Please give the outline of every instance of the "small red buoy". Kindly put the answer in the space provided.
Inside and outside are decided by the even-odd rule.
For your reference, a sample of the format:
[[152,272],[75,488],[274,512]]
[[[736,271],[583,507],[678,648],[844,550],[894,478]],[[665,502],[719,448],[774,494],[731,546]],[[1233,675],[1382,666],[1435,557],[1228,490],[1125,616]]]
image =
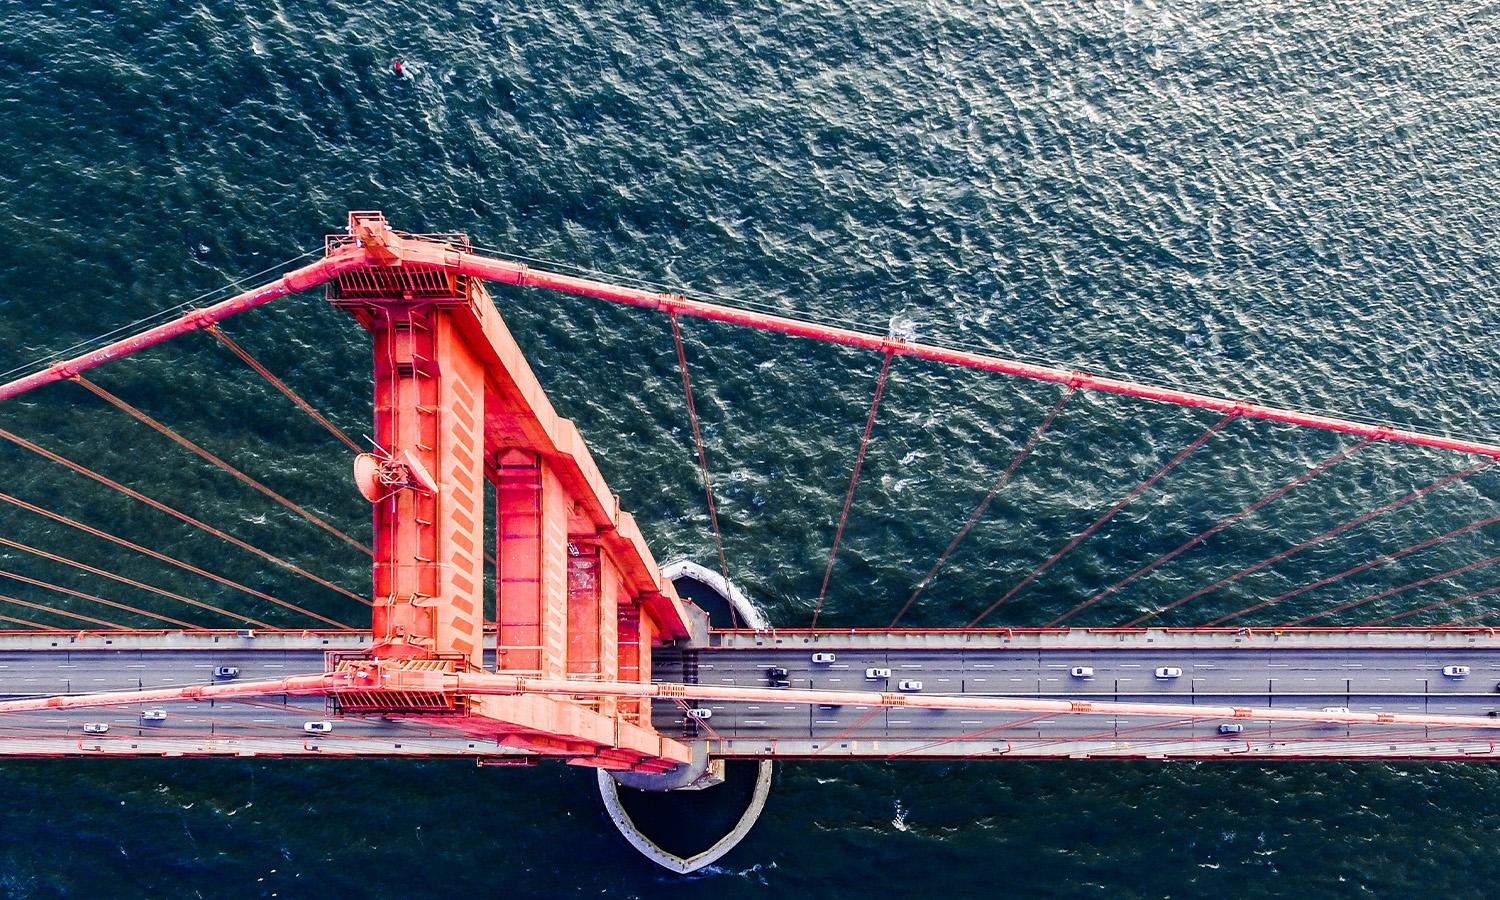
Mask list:
[[404,65],[402,60],[395,60],[393,68],[395,74],[400,75],[404,74]]

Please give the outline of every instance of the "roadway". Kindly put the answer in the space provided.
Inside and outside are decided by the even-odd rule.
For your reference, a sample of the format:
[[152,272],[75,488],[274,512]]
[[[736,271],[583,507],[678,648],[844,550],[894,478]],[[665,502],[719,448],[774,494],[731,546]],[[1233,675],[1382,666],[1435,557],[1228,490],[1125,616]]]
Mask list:
[[[881,644],[880,635],[826,632],[775,640],[721,639],[718,646],[684,655],[659,654],[654,676],[664,681],[689,676],[704,684],[767,686],[770,667],[784,667],[794,688],[896,691],[901,680],[920,680],[923,693],[1211,704],[1315,710],[1337,706],[1359,711],[1487,716],[1500,708],[1500,643],[1483,634],[1436,641],[1365,638],[1378,646],[1293,640],[1255,640],[1223,633],[1151,646],[1140,634],[1073,633],[1070,648],[1057,641],[1032,641],[1030,646],[975,646],[957,634]],[[1017,756],[1470,756],[1492,753],[1500,733],[1479,729],[1413,729],[1408,726],[1351,726],[1311,723],[1246,723],[1242,733],[1220,735],[1218,721],[1084,715],[1035,716],[883,707],[711,702],[712,717],[702,724],[687,722],[681,710],[658,702],[654,721],[665,734],[707,737],[716,756],[957,756],[1002,754]],[[1449,664],[1470,666],[1467,678],[1445,678],[1440,671]],[[1181,678],[1158,679],[1153,670],[1166,665],[1183,669]],[[867,668],[890,668],[891,678],[866,679]],[[811,662],[816,651],[836,653],[832,665]],[[1092,678],[1074,678],[1069,673],[1074,666],[1092,667]]]
[[[73,755],[396,756],[471,756],[502,762],[518,760],[517,752],[490,740],[470,738],[447,731],[386,719],[335,716],[324,698],[278,696],[225,702],[209,700],[0,715],[0,755],[43,756]],[[368,642],[367,636],[261,634],[255,637],[174,635],[131,638],[99,634],[41,642],[34,636],[0,635],[0,697],[10,698],[210,684],[217,666],[235,666],[244,680],[276,679],[325,671],[325,650],[357,650]],[[307,734],[303,726],[313,720],[333,723],[330,734]],[[167,713],[165,721],[146,721],[141,714],[156,707]],[[107,724],[105,734],[84,733],[85,724]]]

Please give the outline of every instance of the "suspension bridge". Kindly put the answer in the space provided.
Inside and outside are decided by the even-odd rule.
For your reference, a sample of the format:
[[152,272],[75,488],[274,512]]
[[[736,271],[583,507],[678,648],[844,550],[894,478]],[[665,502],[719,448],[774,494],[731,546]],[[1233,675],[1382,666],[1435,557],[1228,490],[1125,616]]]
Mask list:
[[[465,235],[396,232],[379,212],[356,212],[311,261],[225,299],[178,309],[0,377],[0,402],[68,403],[79,387],[370,560],[370,584],[342,584],[92,466],[46,436],[0,428],[0,439],[74,483],[121,495],[308,587],[294,596],[186,560],[111,522],[63,514],[44,496],[0,495],[5,507],[0,631],[0,756],[470,756],[484,763],[528,765],[547,758],[677,785],[718,758],[1147,758],[1494,759],[1500,731],[1500,644],[1484,603],[1500,586],[1453,593],[1454,580],[1500,562],[1495,554],[1376,588],[1305,615],[1281,614],[1330,586],[1463,538],[1481,539],[1500,514],[1432,526],[1427,536],[1189,626],[1173,626],[1204,597],[1371,524],[1410,514],[1421,500],[1487,470],[1500,456],[1500,444],[1048,366],[544,268],[475,249]],[[865,350],[880,364],[809,622],[755,628],[715,622],[685,595],[706,585],[734,595],[681,326],[696,318]],[[660,567],[635,519],[619,505],[575,425],[556,411],[489,296],[489,284],[508,291],[566,292],[664,315],[670,324],[719,571]],[[1054,384],[1057,392],[1008,459],[996,460],[963,524],[886,621],[834,628],[821,620],[891,366],[904,358]],[[1120,395],[1162,409],[1208,410],[1207,426],[1074,534],[1059,535],[1000,595],[969,602],[963,628],[921,628],[902,623],[926,604],[961,602],[928,590],[955,552],[1048,438],[1071,399],[1086,393]],[[97,382],[96,368],[190,332],[204,332],[324,430],[350,459],[351,485],[370,503],[374,539],[367,544]],[[1256,420],[1341,434],[1340,448],[1243,505],[1229,500],[1215,523],[1146,563],[1116,572],[1030,628],[996,627],[992,618],[1129,506],[1205,454],[1222,434]],[[1078,617],[1110,608],[1105,600],[1240,524],[1295,500],[1294,492],[1379,444],[1423,446],[1452,462],[1441,475],[1349,513],[1333,525],[1107,627],[1077,627]],[[219,325],[284,295],[318,288],[371,337],[374,421],[367,441],[353,439]],[[23,557],[89,579],[89,590],[16,570]],[[94,556],[37,546],[37,532],[75,536]],[[110,559],[147,559],[169,582],[124,575]]]

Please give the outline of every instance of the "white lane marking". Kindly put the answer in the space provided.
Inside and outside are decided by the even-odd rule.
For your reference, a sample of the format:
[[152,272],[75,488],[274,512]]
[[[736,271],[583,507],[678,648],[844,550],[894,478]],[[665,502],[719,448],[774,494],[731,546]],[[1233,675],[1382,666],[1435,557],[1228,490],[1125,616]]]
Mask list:
[[983,723],[979,720],[961,720],[959,724],[964,725],[979,725]]
[[911,663],[909,664],[901,664],[899,668],[908,669],[921,669],[921,664]]
[[830,683],[834,682],[839,682],[842,680],[839,678],[831,677],[827,679]]
[[1143,665],[1141,664],[1120,663],[1120,668],[1139,668]]
[[56,668],[62,669],[66,669],[77,668],[77,664],[58,664]]
[[764,726],[767,722],[764,720],[745,720],[741,722],[741,724],[749,726],[757,725]]
[[1267,663],[1268,667],[1273,668],[1279,667],[1284,668],[1290,667],[1290,664],[1284,663],[1279,664],[1277,663]]
[[268,663],[264,664],[264,668],[284,668],[284,664],[272,664]]
[[146,664],[128,664],[123,668],[132,669],[146,668]]
[[971,667],[976,669],[981,668],[995,668],[994,664],[982,663],[974,663]]
[[890,720],[888,724],[910,724],[910,720]]
[[836,720],[830,720],[825,719],[821,720],[815,720],[813,724],[820,725],[833,725],[837,724]]

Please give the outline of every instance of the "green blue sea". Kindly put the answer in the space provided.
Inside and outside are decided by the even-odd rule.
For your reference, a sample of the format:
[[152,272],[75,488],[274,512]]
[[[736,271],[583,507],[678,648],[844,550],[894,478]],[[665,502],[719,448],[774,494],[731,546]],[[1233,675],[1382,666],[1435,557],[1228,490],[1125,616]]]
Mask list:
[[[1494,434],[1500,198],[1500,4],[1327,0],[969,0],[388,2],[0,0],[0,370],[29,370],[55,353],[318,249],[352,209],[379,209],[405,231],[464,231],[485,248],[875,331],[1437,431]],[[478,769],[462,762],[97,761],[0,763],[0,895],[19,897],[916,897],[1487,896],[1500,874],[1500,774],[1491,765],[799,762],[782,767],[764,820],[722,864],[684,879],[638,858],[606,822],[588,769]],[[732,575],[778,625],[810,619],[880,362],[876,355],[687,320],[683,326]],[[894,363],[820,621],[837,626],[886,624],[1054,400],[1057,388],[901,359]],[[495,300],[559,409],[575,421],[659,557],[716,561],[667,321],[585,299],[496,287]],[[963,625],[1217,418],[1113,397],[1077,396],[905,620],[917,626]],[[211,339],[199,333],[95,371],[96,381],[311,509],[367,538],[368,509],[348,478],[349,453]],[[1350,444],[1349,438],[1238,420],[993,615],[993,625],[1039,625]],[[355,590],[369,583],[359,554],[70,384],[3,403],[0,424]],[[1116,625],[1466,465],[1451,453],[1375,445],[1091,608],[1076,625]],[[0,488],[328,613],[357,619],[363,608],[12,446],[0,447]],[[370,362],[365,332],[313,291],[227,322],[225,330],[356,438],[370,429]],[[1162,624],[1193,625],[1495,512],[1500,474],[1484,471],[1171,612]],[[293,627],[295,616],[7,506],[0,534]],[[1267,626],[1492,555],[1493,527],[1375,567],[1246,621]],[[170,614],[171,602],[7,549],[0,567]],[[1500,571],[1483,567],[1332,619],[1352,624],[1500,584]],[[86,603],[0,576],[0,592],[84,612]],[[1422,625],[1485,612],[1485,597],[1407,620]]]

